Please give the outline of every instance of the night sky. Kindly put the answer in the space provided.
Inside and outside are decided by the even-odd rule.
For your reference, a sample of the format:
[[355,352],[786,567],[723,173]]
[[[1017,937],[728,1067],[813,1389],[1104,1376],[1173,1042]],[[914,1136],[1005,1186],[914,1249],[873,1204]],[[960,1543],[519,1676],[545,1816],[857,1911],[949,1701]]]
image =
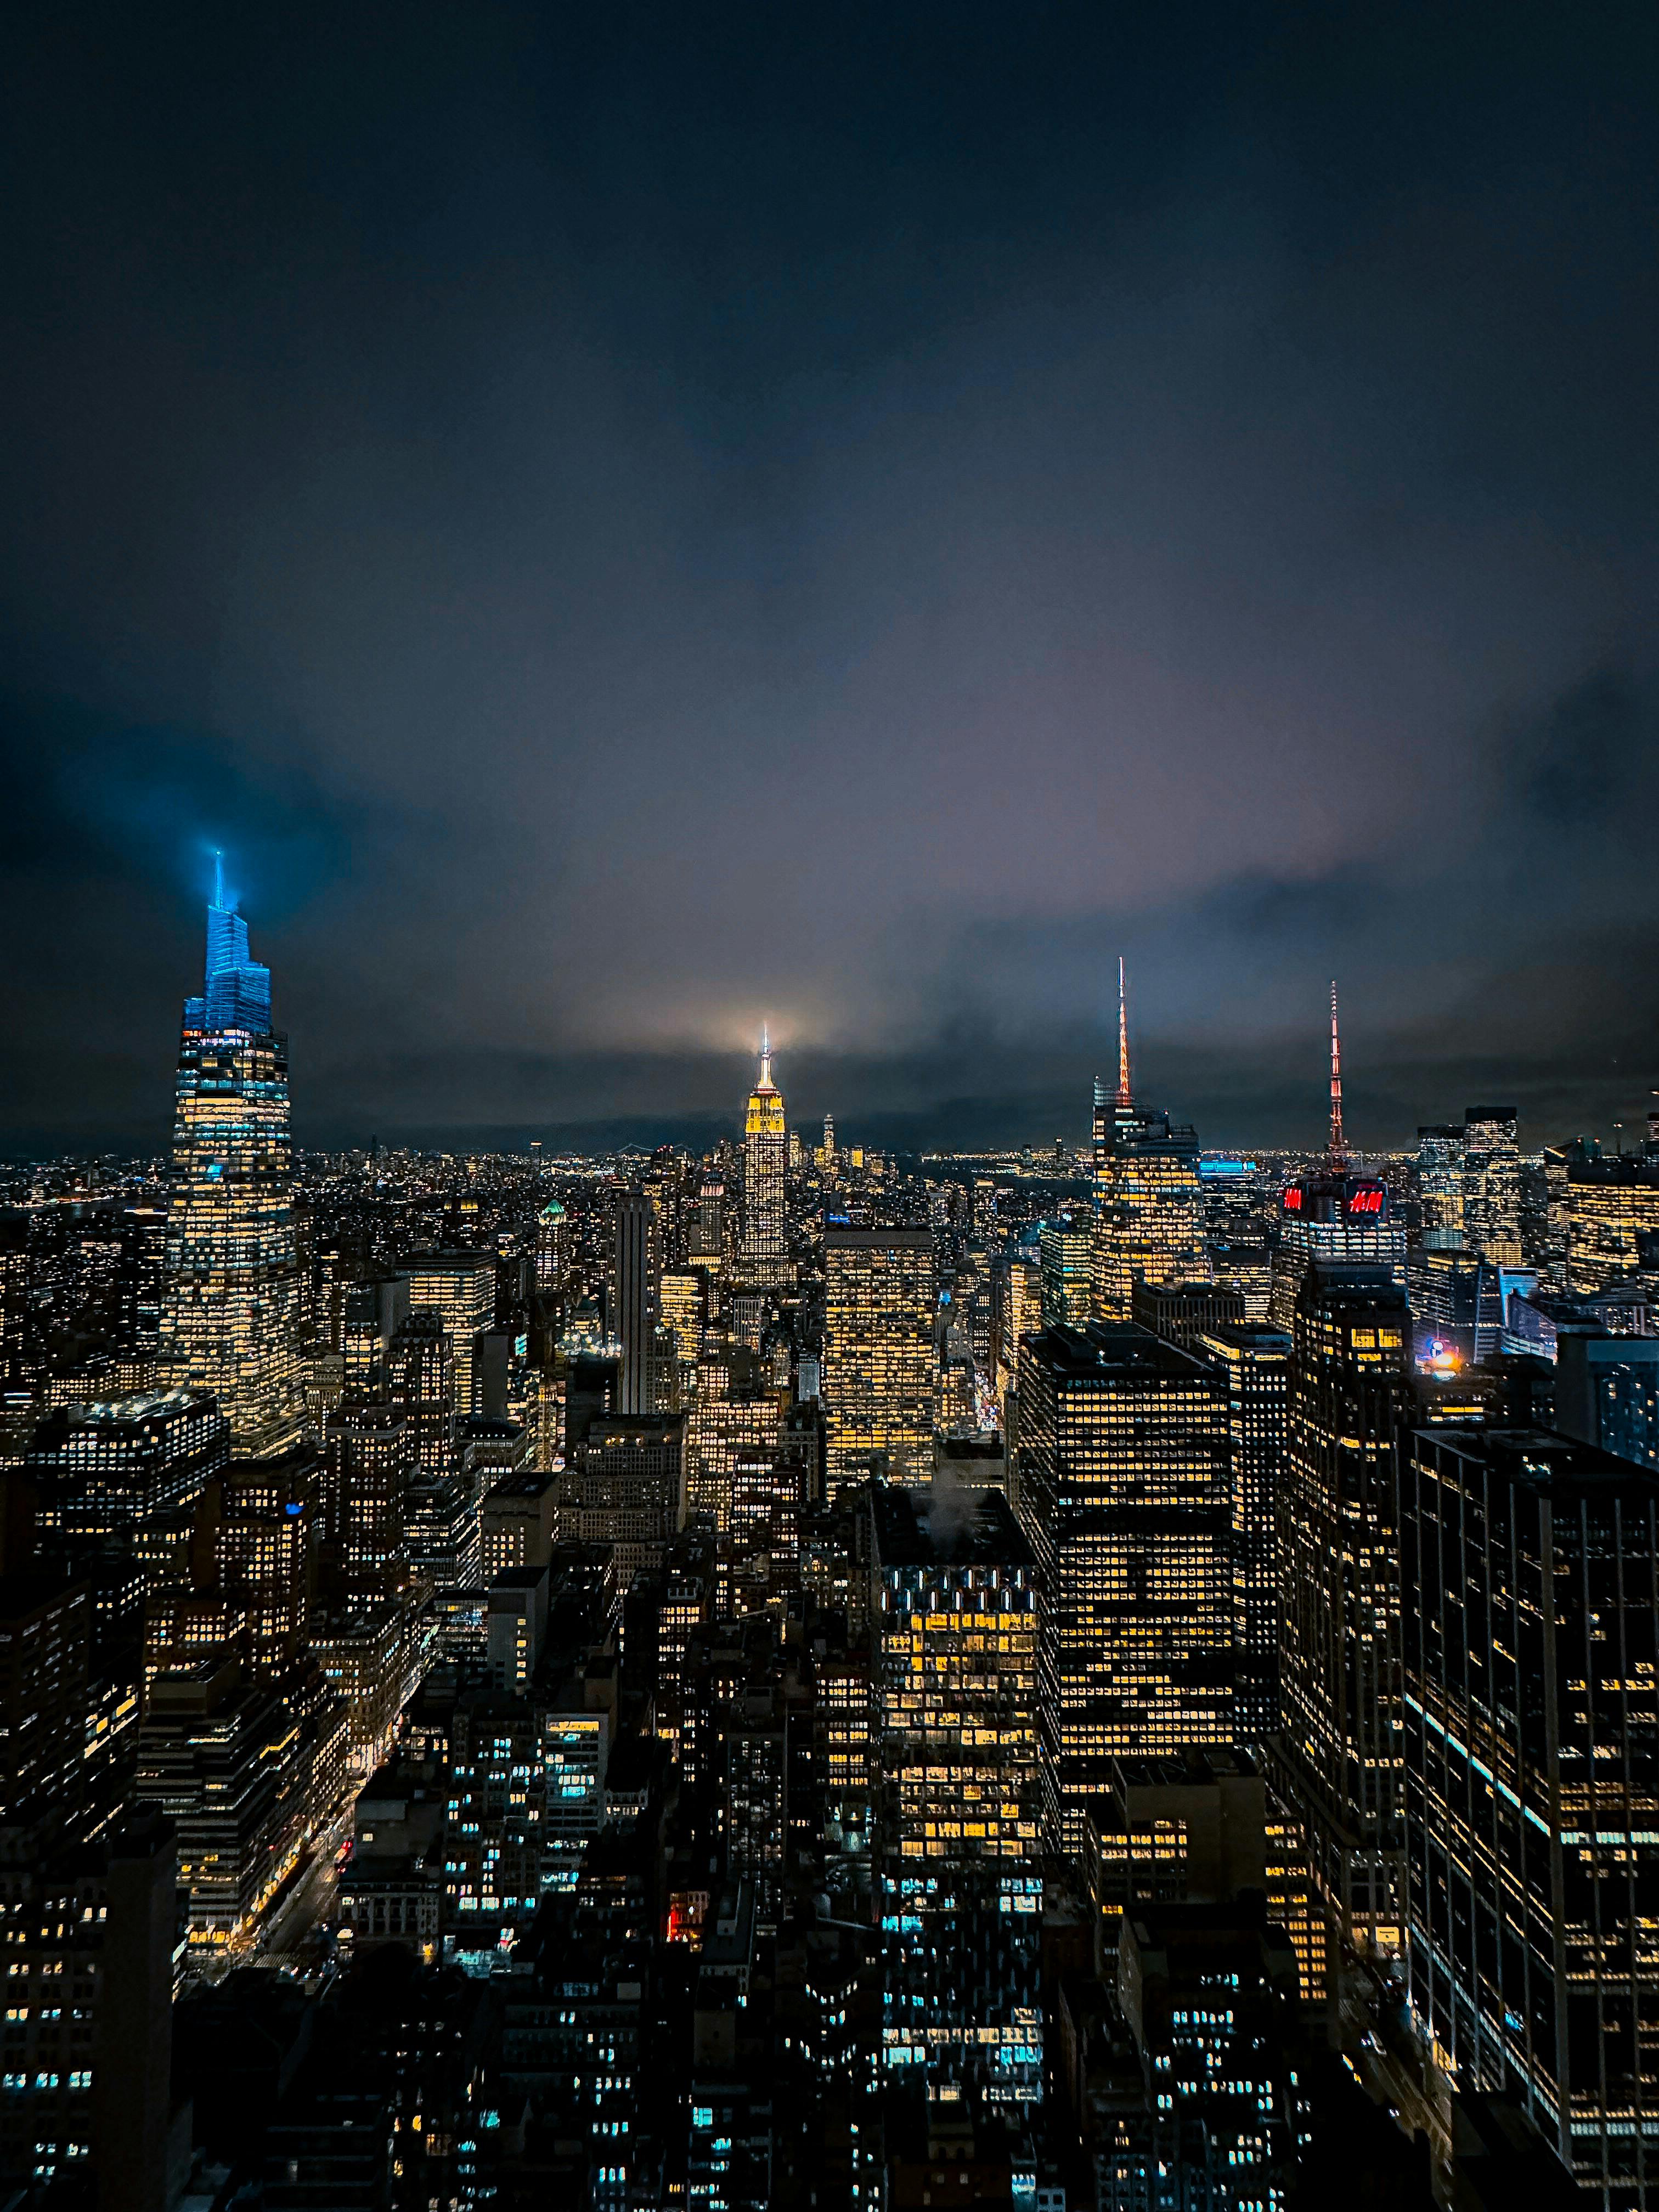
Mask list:
[[1324,994],[1341,979],[1352,1139],[1381,1146],[1487,1098],[1519,1103],[1524,1144],[1639,1123],[1658,1076],[1659,15],[1648,7],[850,6],[501,7],[14,9],[0,84],[0,1149],[164,1138],[181,996],[196,985],[210,845],[224,844],[292,1042],[296,1128],[311,1140],[611,1121],[641,1135],[737,1110],[766,1018],[793,1119],[832,1109],[851,1137],[977,1143],[1082,1134],[1125,951],[1144,1087],[1218,1144],[1304,1140],[1322,1127]]

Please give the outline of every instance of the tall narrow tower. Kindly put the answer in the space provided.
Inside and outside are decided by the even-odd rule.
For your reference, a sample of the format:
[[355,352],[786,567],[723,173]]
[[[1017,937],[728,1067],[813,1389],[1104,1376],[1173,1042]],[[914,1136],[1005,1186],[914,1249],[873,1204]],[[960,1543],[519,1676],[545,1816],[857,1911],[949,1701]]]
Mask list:
[[1118,1066],[1116,1091],[1109,1099],[1103,1082],[1096,1084],[1094,1125],[1095,1215],[1091,1268],[1091,1300],[1096,1316],[1113,1322],[1128,1321],[1133,1283],[1138,1279],[1156,1283],[1205,1277],[1209,1270],[1203,1241],[1197,1139],[1194,1129],[1174,1123],[1169,1115],[1134,1104],[1127,1034],[1126,964],[1119,958]]
[[743,1231],[740,1270],[744,1285],[756,1288],[771,1287],[784,1282],[788,1275],[785,1183],[787,1154],[784,1100],[771,1079],[771,1056],[767,1034],[763,1029],[758,1079],[749,1097],[745,1116]]
[[268,1456],[289,1448],[303,1426],[303,1396],[298,1346],[298,1272],[292,1213],[287,1037],[272,1030],[270,970],[250,957],[246,924],[224,889],[222,862],[216,861],[216,891],[208,912],[204,993],[185,1002],[177,1083],[173,1182],[167,1225],[160,1360],[169,1383],[212,1389],[231,1424],[234,1450],[245,1455]]
[[1344,1171],[1349,1163],[1343,1127],[1341,1069],[1336,982],[1333,980],[1331,986],[1331,1054],[1329,1134],[1328,1146],[1328,1163],[1334,1173]]
[[1288,1332],[1292,1328],[1299,1291],[1310,1261],[1384,1267],[1400,1285],[1406,1281],[1406,1231],[1392,1214],[1389,1188],[1382,1178],[1358,1168],[1346,1143],[1336,986],[1331,985],[1329,1131],[1324,1165],[1291,1182],[1282,1194],[1275,1237],[1267,1318],[1273,1328]]

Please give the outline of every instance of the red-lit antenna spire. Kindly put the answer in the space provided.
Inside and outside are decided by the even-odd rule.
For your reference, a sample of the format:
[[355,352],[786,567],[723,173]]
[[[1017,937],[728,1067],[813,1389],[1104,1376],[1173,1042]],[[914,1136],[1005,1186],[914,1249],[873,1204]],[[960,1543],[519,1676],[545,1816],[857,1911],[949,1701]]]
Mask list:
[[1133,1104],[1127,1022],[1127,994],[1125,961],[1120,955],[1118,1082],[1116,1104],[1127,1110]]
[[1337,988],[1334,980],[1331,988],[1331,1038],[1330,1125],[1328,1156],[1329,1165],[1335,1170],[1345,1169],[1349,1159],[1343,1131],[1341,1075],[1338,1013]]

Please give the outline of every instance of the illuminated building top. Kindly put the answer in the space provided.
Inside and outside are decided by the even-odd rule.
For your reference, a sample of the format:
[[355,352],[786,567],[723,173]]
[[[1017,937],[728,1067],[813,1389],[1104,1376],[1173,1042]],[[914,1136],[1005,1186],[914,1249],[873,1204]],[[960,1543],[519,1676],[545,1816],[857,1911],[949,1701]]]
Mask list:
[[271,1029],[270,974],[268,966],[251,959],[246,921],[235,909],[235,895],[225,892],[222,855],[216,854],[216,890],[207,914],[207,939],[204,995],[185,1000],[184,1028],[195,1030],[238,1030],[263,1035]]
[[783,1097],[772,1080],[769,1039],[763,1029],[758,1079],[749,1097],[745,1117],[744,1158],[744,1218],[740,1268],[749,1286],[758,1289],[781,1283],[789,1276],[786,1209],[786,1179],[788,1146]]
[[785,1133],[785,1109],[782,1096],[771,1079],[771,1055],[767,1032],[763,1027],[758,1079],[749,1097],[745,1121],[745,1137],[762,1135],[782,1138]]

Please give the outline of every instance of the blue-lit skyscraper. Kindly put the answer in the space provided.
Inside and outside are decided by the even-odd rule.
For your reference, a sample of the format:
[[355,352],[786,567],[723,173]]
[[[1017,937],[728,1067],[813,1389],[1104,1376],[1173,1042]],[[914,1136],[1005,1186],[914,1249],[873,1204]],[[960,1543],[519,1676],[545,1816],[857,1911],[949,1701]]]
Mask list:
[[222,871],[216,871],[215,897],[209,908],[204,992],[185,1004],[177,1086],[173,1187],[168,1218],[160,1356],[168,1382],[213,1390],[231,1423],[234,1449],[246,1455],[268,1455],[289,1448],[303,1425],[303,1399],[297,1337],[298,1274],[292,1214],[287,1041],[271,1028],[270,969],[250,957],[246,924],[224,891]]

